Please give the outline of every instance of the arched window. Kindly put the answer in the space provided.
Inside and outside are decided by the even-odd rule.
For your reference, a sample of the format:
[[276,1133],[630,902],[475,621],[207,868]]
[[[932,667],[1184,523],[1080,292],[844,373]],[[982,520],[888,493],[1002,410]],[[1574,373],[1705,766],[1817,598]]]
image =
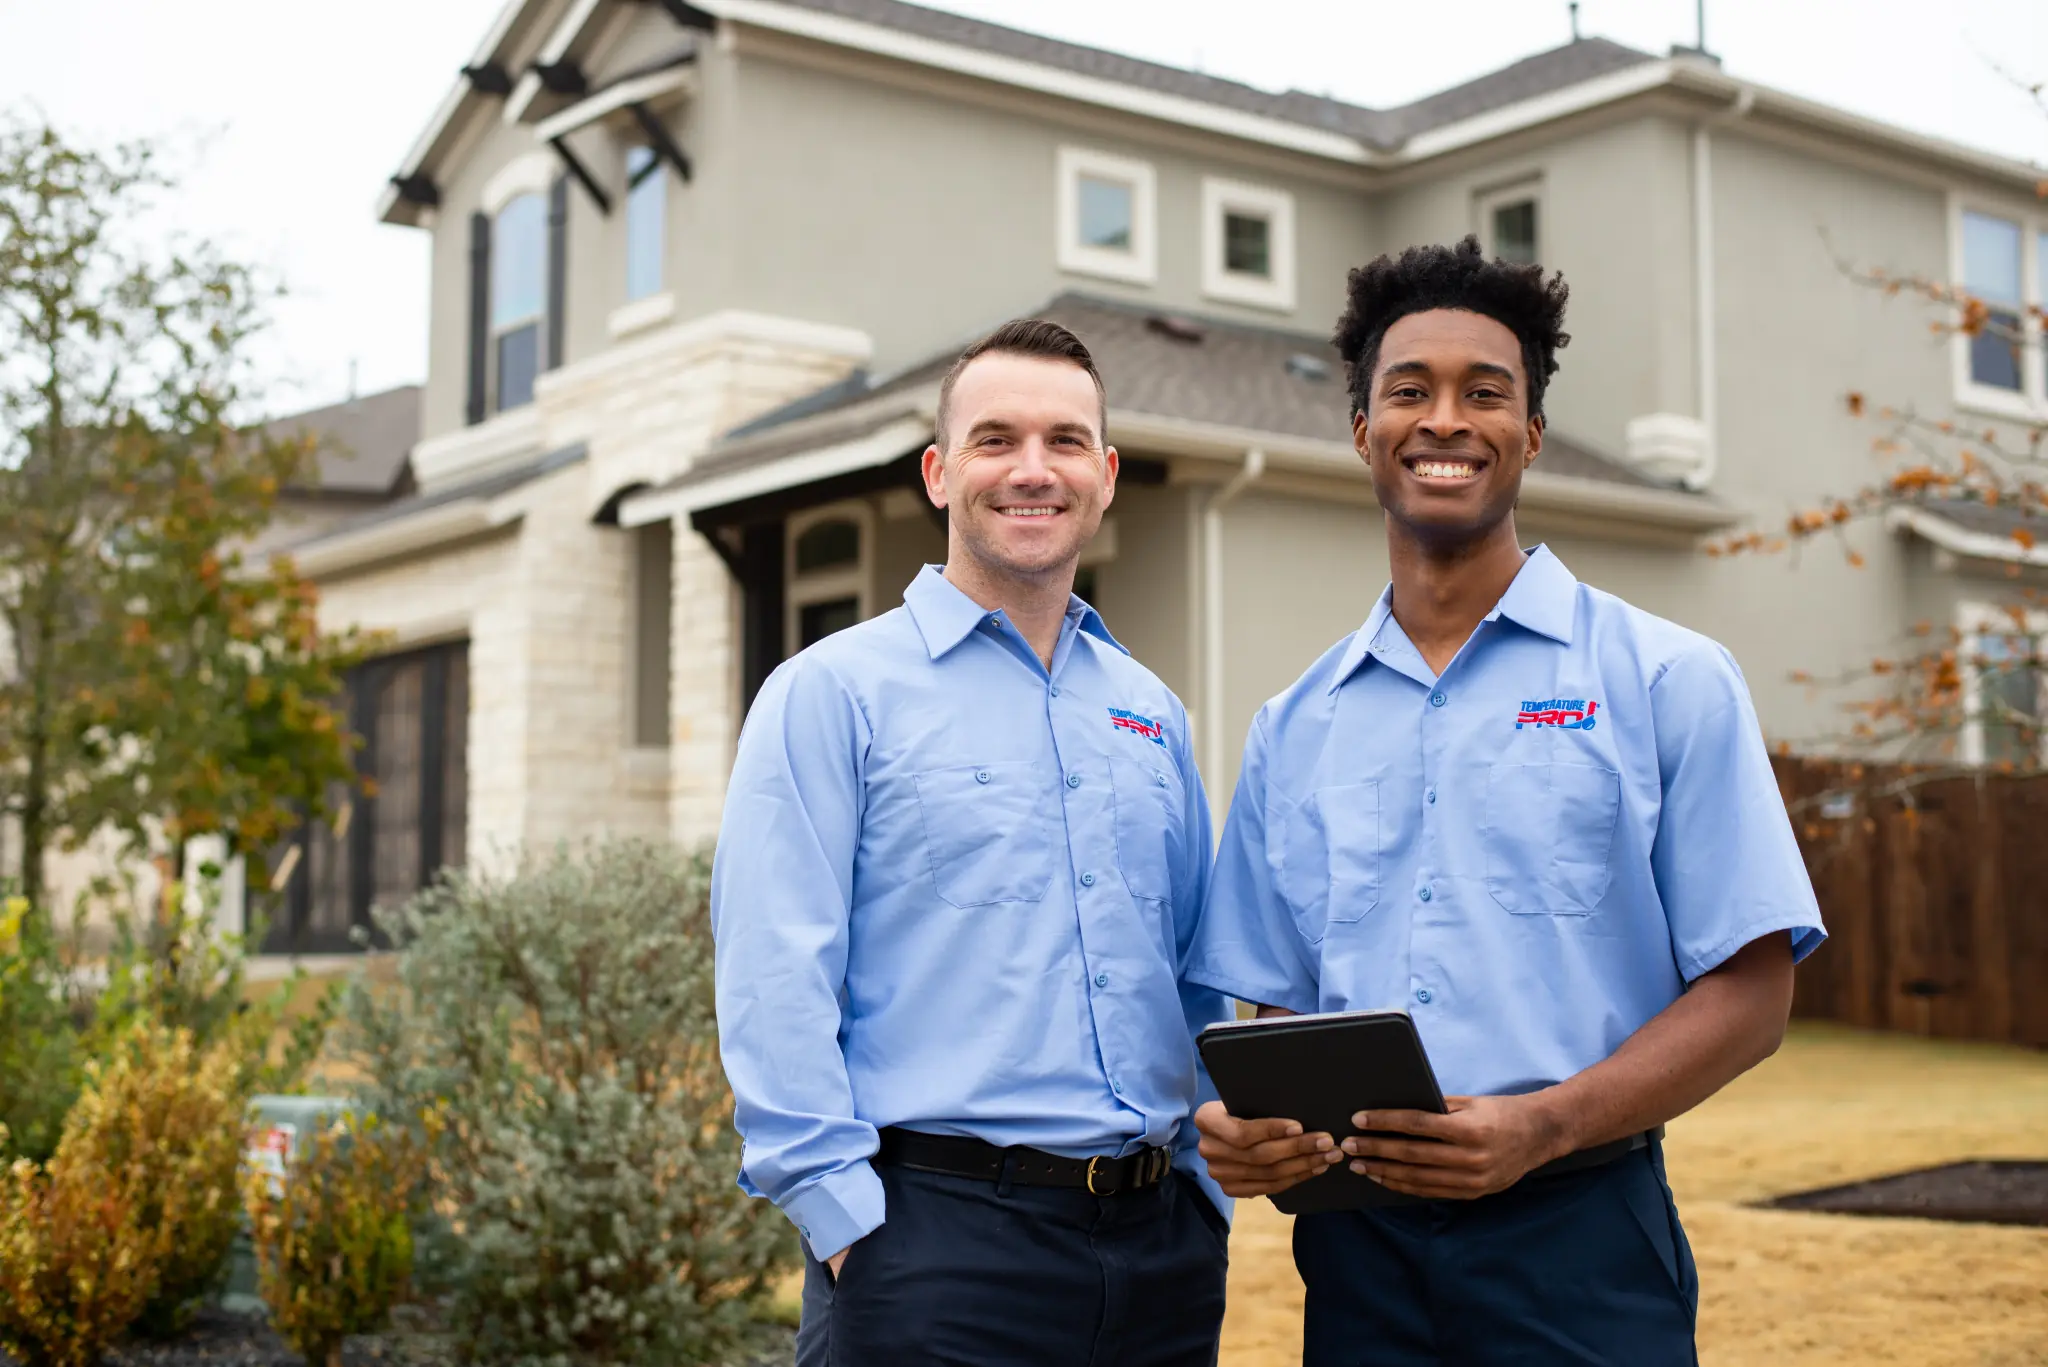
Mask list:
[[867,554],[871,523],[867,508],[859,505],[843,505],[792,519],[788,529],[788,650],[791,655],[868,616]]
[[496,410],[503,411],[530,403],[541,367],[547,291],[547,202],[540,193],[524,193],[511,200],[498,212],[492,228],[490,326],[495,375]]

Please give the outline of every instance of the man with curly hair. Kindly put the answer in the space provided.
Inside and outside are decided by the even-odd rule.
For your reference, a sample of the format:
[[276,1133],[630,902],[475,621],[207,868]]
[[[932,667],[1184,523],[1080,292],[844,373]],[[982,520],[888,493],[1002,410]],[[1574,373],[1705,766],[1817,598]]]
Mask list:
[[1272,1195],[1345,1162],[1382,1189],[1370,1207],[1298,1216],[1293,1247],[1306,1288],[1304,1361],[1310,1367],[1442,1363],[1693,1364],[1698,1279],[1664,1174],[1661,1127],[1776,1050],[1790,1010],[1794,964],[1825,937],[1742,675],[1720,645],[1579,582],[1548,548],[1521,546],[1513,517],[1522,476],[1543,450],[1545,392],[1564,344],[1565,283],[1535,267],[1488,260],[1471,237],[1455,247],[1421,246],[1354,270],[1335,341],[1349,369],[1354,439],[1384,513],[1393,580],[1366,619],[1255,718],[1187,976],[1273,1014],[1400,1007],[1411,1013],[1447,1097],[1447,1113],[1357,1112],[1352,1135],[1305,1134],[1290,1120],[1238,1120],[1212,1101],[1195,1116],[1211,1173],[1231,1196]]

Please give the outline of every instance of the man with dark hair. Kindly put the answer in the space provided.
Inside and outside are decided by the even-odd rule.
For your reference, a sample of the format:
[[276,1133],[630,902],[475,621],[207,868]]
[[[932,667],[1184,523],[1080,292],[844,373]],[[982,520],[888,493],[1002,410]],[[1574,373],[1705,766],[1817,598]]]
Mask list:
[[1221,994],[1180,981],[1211,858],[1210,824],[1181,703],[1118,645],[1092,607],[1071,593],[1079,556],[1113,497],[1119,457],[1106,443],[1103,387],[1087,347],[1055,323],[1014,321],[967,350],[941,384],[937,438],[922,456],[927,495],[948,514],[947,564],[923,569],[897,609],[825,639],[779,667],[763,687],[741,734],[713,876],[720,1040],[745,1143],[742,1186],[773,1199],[799,1227],[808,1253],[798,1354],[800,1364],[1212,1364],[1223,1306],[1228,1204],[1196,1158],[1188,1116],[1205,1091],[1191,1035],[1228,1012]]
[[1275,1194],[1344,1161],[1406,1202],[1297,1218],[1293,1246],[1306,1289],[1304,1362],[1311,1367],[1372,1364],[1693,1363],[1698,1281],[1662,1168],[1661,1127],[1770,1054],[1783,1036],[1795,963],[1825,936],[1746,688],[1731,656],[1715,643],[1578,582],[1548,548],[1521,548],[1512,516],[1523,472],[1543,447],[1543,394],[1564,343],[1565,283],[1535,267],[1486,260],[1472,238],[1455,247],[1419,247],[1353,271],[1336,341],[1350,372],[1355,443],[1384,512],[1393,580],[1366,620],[1255,718],[1187,976],[1272,1014],[1399,1007],[1411,1013],[1446,1094],[1448,1113],[1361,1111],[1341,1143],[1285,1120],[1241,1121],[1209,1103],[1195,1117],[1211,1172],[1230,1196]]

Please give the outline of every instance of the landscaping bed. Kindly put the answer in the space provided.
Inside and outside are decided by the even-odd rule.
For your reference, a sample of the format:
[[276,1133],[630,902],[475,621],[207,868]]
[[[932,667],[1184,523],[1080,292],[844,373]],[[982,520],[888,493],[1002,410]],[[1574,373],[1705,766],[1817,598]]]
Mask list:
[[1904,1217],[1959,1222],[2048,1226],[2048,1161],[1977,1161],[1954,1163],[1779,1197],[1767,1204],[1776,1208],[1839,1214]]

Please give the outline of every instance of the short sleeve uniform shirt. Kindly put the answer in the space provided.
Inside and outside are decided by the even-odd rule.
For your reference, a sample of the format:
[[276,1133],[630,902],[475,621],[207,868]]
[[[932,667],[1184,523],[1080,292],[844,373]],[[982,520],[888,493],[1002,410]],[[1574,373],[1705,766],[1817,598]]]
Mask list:
[[1695,981],[1759,936],[1789,932],[1795,958],[1811,952],[1825,935],[1747,689],[1733,659],[1718,644],[1581,583],[1541,546],[1441,677],[1432,672],[1392,616],[1390,587],[1365,622],[1260,711],[1252,727],[1187,977],[1243,1000],[1306,1011],[1400,1007],[1411,1013],[1447,1094],[1520,1094],[1559,1082],[1601,1061]]

